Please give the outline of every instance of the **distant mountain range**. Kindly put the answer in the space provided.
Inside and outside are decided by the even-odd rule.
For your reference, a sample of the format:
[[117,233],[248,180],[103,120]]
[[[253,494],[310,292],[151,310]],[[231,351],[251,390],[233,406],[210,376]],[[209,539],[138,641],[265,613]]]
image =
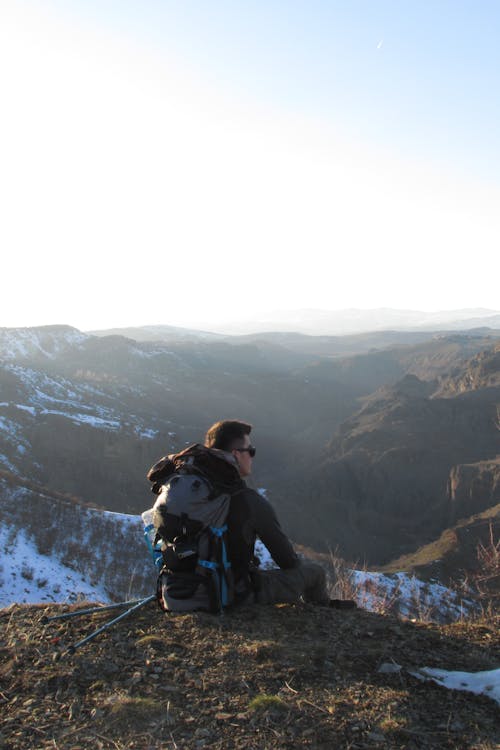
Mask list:
[[348,558],[378,565],[415,552],[467,518],[488,511],[500,503],[497,462],[500,451],[498,415],[500,400],[500,329],[457,332],[376,332],[343,337],[285,333],[216,337],[174,331],[169,340],[140,341],[122,335],[90,336],[66,325],[26,329],[0,329],[0,467],[9,492],[1,491],[1,525],[29,485],[33,497],[64,497],[71,503],[86,503],[119,513],[138,514],[152,501],[144,476],[148,467],[160,456],[201,440],[208,425],[220,418],[240,417],[254,424],[252,438],[258,446],[254,482],[267,488],[287,531],[298,542],[318,550],[335,549]]
[[99,330],[88,332],[98,335],[122,334],[137,340],[156,340],[176,337],[189,338],[214,338],[218,335],[251,335],[263,333],[299,333],[316,336],[343,336],[378,331],[405,331],[426,332],[467,330],[477,328],[489,328],[500,329],[500,311],[483,308],[475,308],[430,312],[381,308],[366,310],[353,308],[342,310],[302,309],[294,310],[278,310],[244,320],[222,322],[208,325],[201,321],[190,328],[185,328],[168,325],[157,325]]

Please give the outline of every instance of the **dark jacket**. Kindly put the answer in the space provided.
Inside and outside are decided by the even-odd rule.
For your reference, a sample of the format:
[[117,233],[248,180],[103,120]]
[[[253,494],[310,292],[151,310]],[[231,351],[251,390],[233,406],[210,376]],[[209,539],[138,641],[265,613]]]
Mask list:
[[258,536],[270,552],[274,561],[280,568],[287,569],[295,567],[299,564],[299,560],[293,549],[292,544],[282,529],[275,512],[268,500],[252,489],[246,487],[232,495],[227,522],[228,528],[228,535],[229,557],[231,561],[237,594],[242,598],[252,587],[252,573],[258,568],[258,561],[255,557],[254,550],[255,541]]

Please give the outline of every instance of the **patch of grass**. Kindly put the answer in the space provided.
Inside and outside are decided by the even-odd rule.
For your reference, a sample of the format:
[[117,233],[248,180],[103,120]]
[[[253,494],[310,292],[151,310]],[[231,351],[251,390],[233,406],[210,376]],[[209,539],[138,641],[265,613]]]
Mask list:
[[150,697],[141,697],[119,696],[110,705],[109,717],[112,724],[118,725],[138,727],[146,725],[155,720],[169,720],[167,708],[159,701]]
[[273,641],[260,641],[247,646],[244,650],[246,654],[258,662],[273,661],[279,659],[282,652],[282,647],[277,643]]
[[388,716],[379,721],[379,726],[380,730],[386,733],[397,731],[403,729],[408,726],[408,721],[404,717]]
[[262,712],[269,710],[286,710],[286,704],[278,695],[263,694],[259,694],[251,700],[248,706],[249,710]]
[[106,683],[102,680],[97,680],[89,686],[88,690],[91,691],[97,692],[101,691],[106,688]]

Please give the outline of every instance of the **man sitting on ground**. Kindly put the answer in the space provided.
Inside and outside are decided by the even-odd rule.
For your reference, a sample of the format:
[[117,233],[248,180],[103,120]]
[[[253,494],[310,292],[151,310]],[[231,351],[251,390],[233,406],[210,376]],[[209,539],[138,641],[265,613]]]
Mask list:
[[[282,529],[275,512],[268,500],[254,490],[247,487],[242,480],[242,489],[232,495],[227,522],[229,554],[235,583],[236,601],[252,600],[262,604],[279,603],[312,602],[322,605],[329,605],[325,571],[320,565],[302,560],[296,555],[290,541]],[[227,461],[234,464],[243,480],[250,475],[256,450],[250,443],[251,424],[235,420],[224,420],[216,423],[208,430],[205,440],[205,446],[223,451]],[[258,536],[261,540],[280,569],[260,570],[253,550]]]

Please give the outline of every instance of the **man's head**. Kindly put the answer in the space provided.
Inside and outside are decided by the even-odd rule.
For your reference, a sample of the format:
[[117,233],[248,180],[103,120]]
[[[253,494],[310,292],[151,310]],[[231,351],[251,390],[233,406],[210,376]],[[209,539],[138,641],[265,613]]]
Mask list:
[[237,420],[223,420],[214,424],[208,431],[205,438],[205,445],[210,448],[215,448],[232,453],[236,460],[242,477],[248,476],[251,472],[252,464],[252,459],[255,454],[255,449],[251,446],[249,437],[252,427],[250,424]]

